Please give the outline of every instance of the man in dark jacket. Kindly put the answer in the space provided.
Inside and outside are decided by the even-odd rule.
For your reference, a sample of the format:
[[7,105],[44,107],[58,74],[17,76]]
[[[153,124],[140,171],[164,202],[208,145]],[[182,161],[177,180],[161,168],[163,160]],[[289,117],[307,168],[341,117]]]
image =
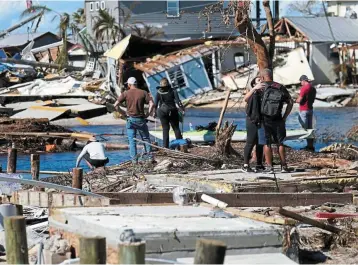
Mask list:
[[[293,101],[287,89],[282,85],[273,81],[272,71],[268,69],[265,69],[260,72],[261,79],[265,84],[265,88],[263,92],[263,98],[261,108],[261,114],[263,118],[263,123],[266,139],[266,144],[264,147],[264,152],[267,164],[266,173],[274,173],[272,160],[273,158],[271,145],[274,143],[278,144],[279,148],[279,154],[281,162],[281,170],[283,173],[289,171],[286,161],[285,154],[285,148],[283,144],[286,137],[286,133],[285,122],[293,107]],[[282,116],[283,104],[288,104],[284,113]],[[269,93],[275,96],[270,98]]]

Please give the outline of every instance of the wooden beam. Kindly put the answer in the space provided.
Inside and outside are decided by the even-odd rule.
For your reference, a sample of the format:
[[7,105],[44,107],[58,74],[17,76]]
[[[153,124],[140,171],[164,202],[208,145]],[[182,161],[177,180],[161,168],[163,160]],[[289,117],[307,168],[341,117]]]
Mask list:
[[285,24],[286,28],[286,30],[290,38],[292,38],[292,36],[288,23],[287,25],[287,21]]
[[[353,195],[348,193],[211,193],[206,193],[207,195],[224,202],[228,204],[228,207],[273,207],[318,205],[328,202],[341,203],[353,203]],[[119,204],[172,204],[173,202],[172,193],[96,193],[98,194],[115,200]],[[196,202],[201,202],[200,198],[202,193],[190,193],[189,197],[196,197]]]
[[290,25],[292,27],[297,31],[303,35],[301,36],[307,39],[309,38],[299,29],[292,23],[288,20],[286,19],[285,18],[286,23]]

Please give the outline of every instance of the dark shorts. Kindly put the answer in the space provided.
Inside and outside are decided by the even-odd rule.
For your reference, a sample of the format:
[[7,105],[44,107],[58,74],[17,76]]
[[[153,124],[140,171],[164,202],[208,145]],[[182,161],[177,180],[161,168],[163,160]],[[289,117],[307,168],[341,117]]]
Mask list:
[[109,161],[109,160],[107,157],[105,160],[91,159],[89,154],[87,153],[86,153],[83,158],[88,162],[94,167],[96,168],[100,167],[104,167]]
[[264,120],[263,124],[265,133],[266,141],[266,145],[277,144],[282,145],[285,140],[286,136],[286,132],[285,121],[281,119],[277,120],[264,119]]

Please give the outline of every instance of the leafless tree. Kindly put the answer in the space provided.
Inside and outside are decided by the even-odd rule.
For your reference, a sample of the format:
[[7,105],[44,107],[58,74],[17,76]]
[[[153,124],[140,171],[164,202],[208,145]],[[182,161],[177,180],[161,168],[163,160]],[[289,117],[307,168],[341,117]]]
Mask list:
[[321,5],[321,1],[317,0],[305,0],[303,1],[295,1],[291,3],[290,3],[288,7],[291,12],[297,12],[304,15],[313,16],[320,16],[324,15],[323,9]]

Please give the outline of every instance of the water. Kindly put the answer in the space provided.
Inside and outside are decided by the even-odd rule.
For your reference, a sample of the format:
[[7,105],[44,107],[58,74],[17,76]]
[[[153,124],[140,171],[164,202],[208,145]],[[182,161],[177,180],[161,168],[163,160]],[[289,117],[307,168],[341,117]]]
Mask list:
[[[358,108],[337,108],[333,109],[315,109],[317,135],[319,139],[316,143],[316,148],[318,149],[327,145],[333,142],[333,140],[325,141],[321,140],[328,136],[342,140],[342,135],[345,135],[350,128],[358,122]],[[47,153],[41,154],[41,160],[40,169],[52,171],[71,171],[75,164],[80,151],[76,152],[56,153]],[[200,125],[206,125],[210,122],[217,121],[220,111],[216,109],[200,110],[191,109],[186,112],[186,116],[184,122],[184,130],[189,130],[189,124],[191,123],[193,127]],[[121,134],[126,131],[124,126],[80,126],[71,128],[78,131],[84,131],[97,134]],[[225,115],[225,119],[238,125],[238,130],[245,130],[245,113],[243,110],[229,109]],[[107,154],[110,160],[109,165],[117,164],[129,159],[129,152],[126,150],[122,151],[108,151]],[[18,155],[17,168],[20,170],[30,170],[30,155]],[[298,117],[298,113],[294,112],[289,117],[286,125],[288,129],[299,129]],[[126,143],[126,137],[120,136],[103,136],[103,138],[111,142],[117,142]],[[307,142],[303,141],[291,141],[285,142],[290,146],[296,149],[304,147]],[[0,157],[0,162],[4,168],[6,168],[7,158],[5,154]],[[160,124],[149,123],[150,129],[160,128]],[[81,166],[86,170],[88,170],[87,164],[82,161]],[[27,174],[23,177],[29,177]]]

